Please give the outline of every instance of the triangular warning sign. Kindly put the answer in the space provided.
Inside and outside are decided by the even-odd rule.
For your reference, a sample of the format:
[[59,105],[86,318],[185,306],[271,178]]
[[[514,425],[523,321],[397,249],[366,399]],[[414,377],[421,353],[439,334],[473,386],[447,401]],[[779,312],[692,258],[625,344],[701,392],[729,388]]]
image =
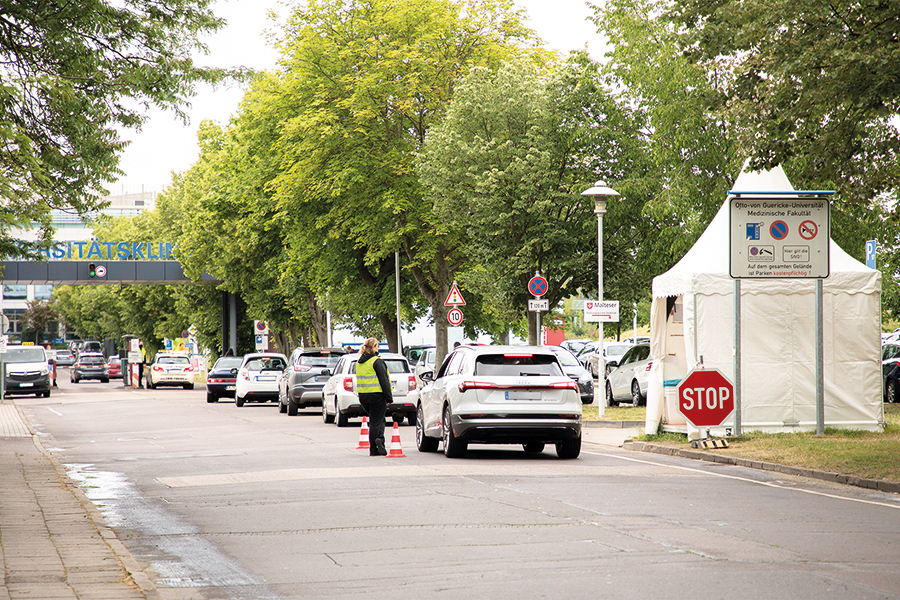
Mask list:
[[466,303],[455,282],[454,282],[450,291],[447,298],[444,303],[445,306],[461,306],[466,305]]

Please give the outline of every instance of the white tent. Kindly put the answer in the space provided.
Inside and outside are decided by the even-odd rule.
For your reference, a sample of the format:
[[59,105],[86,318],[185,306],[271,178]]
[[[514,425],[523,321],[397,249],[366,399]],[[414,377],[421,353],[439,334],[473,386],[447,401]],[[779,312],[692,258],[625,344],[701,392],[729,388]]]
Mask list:
[[[653,361],[647,395],[646,434],[656,433],[661,422],[665,430],[686,432],[693,438],[700,434],[687,424],[677,409],[676,383],[701,362],[708,368],[717,368],[731,380],[734,372],[734,324],[733,281],[729,274],[729,210],[727,200],[696,243],[671,270],[653,279],[651,317],[651,355]],[[741,421],[742,431],[788,432],[816,430],[815,334],[815,280],[747,279],[741,281],[742,333]],[[824,280],[824,351],[825,425],[829,427],[880,431],[883,423],[880,352],[880,273],[853,259],[831,240],[830,245],[830,276]],[[794,190],[781,167],[765,172],[743,172],[733,186],[734,190],[769,192]],[[731,420],[713,430],[712,435],[723,435]]]

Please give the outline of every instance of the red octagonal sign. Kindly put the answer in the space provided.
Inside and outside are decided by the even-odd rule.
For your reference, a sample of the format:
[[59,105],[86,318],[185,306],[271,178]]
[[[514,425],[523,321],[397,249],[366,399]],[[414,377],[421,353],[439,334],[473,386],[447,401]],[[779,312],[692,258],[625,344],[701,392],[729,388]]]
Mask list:
[[721,425],[733,412],[735,407],[733,384],[717,369],[698,369],[690,372],[678,385],[678,410],[693,427],[715,427]]

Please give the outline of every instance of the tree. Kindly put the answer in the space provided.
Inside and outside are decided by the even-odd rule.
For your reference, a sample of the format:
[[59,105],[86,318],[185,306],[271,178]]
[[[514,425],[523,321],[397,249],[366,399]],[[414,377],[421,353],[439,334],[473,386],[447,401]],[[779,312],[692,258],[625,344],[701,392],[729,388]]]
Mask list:
[[34,344],[41,344],[40,336],[46,329],[49,324],[59,318],[53,302],[39,299],[35,299],[27,302],[26,308],[22,316],[22,322],[24,330],[30,330],[34,332]]
[[[285,122],[279,145],[284,167],[274,184],[281,212],[298,220],[290,230],[300,236],[319,231],[331,241],[347,245],[363,254],[362,264],[373,274],[380,273],[379,265],[399,250],[404,254],[404,270],[412,274],[435,319],[438,353],[444,353],[447,344],[445,299],[452,283],[453,273],[465,259],[455,233],[436,220],[419,184],[414,166],[415,153],[421,148],[428,130],[440,120],[459,78],[473,65],[497,65],[501,59],[524,51],[519,46],[534,40],[522,23],[522,17],[509,0],[474,0],[458,3],[447,0],[365,0],[349,3],[338,0],[312,0],[293,14],[281,45],[285,56],[285,89],[298,114]],[[376,299],[370,310],[384,309],[385,304]]]
[[876,196],[897,186],[900,133],[892,122],[900,109],[900,63],[896,56],[900,27],[900,13],[896,2],[869,2],[798,0],[675,0],[668,16],[681,26],[679,43],[691,59],[711,70],[727,70],[727,102],[719,105],[741,133],[739,142],[751,152],[755,169],[790,163],[793,181],[806,189],[837,188],[843,201],[867,204]]
[[[640,161],[643,140],[638,121],[603,88],[597,65],[582,55],[574,55],[566,65],[547,74],[526,63],[507,63],[498,70],[475,69],[460,83],[445,120],[428,135],[419,167],[440,220],[465,232],[470,251],[476,255],[478,268],[486,273],[484,295],[500,289],[522,315],[528,303],[527,283],[537,270],[550,282],[546,296],[551,308],[580,289],[597,290],[597,223],[592,200],[579,194],[598,178],[627,179]],[[622,260],[604,261],[604,271],[634,274],[633,256],[615,251],[613,256]],[[624,205],[611,204],[607,220],[616,225]],[[535,318],[529,325],[529,342],[539,343]],[[629,286],[614,287],[616,294],[630,294]]]

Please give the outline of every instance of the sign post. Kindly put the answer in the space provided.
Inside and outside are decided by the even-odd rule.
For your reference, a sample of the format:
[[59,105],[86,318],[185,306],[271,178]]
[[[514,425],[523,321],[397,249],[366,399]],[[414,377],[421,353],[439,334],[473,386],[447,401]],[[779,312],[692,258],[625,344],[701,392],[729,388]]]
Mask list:
[[543,345],[543,340],[541,318],[541,313],[549,311],[549,301],[540,298],[547,293],[549,285],[546,279],[536,272],[535,275],[528,281],[527,290],[536,298],[533,300],[529,300],[528,305],[529,312],[535,312],[537,320],[537,339],[538,345]]

